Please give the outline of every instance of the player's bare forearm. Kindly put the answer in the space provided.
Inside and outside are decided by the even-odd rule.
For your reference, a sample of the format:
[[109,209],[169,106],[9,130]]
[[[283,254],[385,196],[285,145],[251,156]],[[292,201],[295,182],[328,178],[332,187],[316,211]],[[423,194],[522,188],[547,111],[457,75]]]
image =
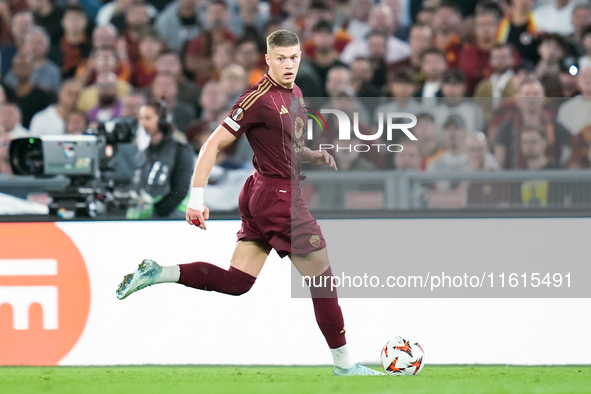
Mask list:
[[304,147],[302,159],[303,160],[301,161],[306,163],[311,161],[311,156],[313,152],[310,148],[306,147]]
[[206,143],[201,147],[193,175],[192,180],[192,187],[205,187],[209,175],[216,160],[217,155],[221,149],[235,141],[237,139],[230,132],[220,125],[208,139]]
[[205,230],[206,228],[205,222],[209,217],[209,211],[203,200],[204,190],[209,175],[212,169],[219,151],[236,140],[235,136],[222,126],[220,125],[208,139],[206,143],[201,148],[192,178],[192,189],[186,213],[186,219],[188,223],[199,227]]

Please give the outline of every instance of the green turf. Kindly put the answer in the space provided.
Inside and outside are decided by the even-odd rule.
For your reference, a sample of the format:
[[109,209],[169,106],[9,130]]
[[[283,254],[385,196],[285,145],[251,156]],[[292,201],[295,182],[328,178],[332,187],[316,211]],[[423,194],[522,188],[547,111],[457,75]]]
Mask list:
[[90,394],[97,393],[143,394],[158,393],[174,394],[181,393],[218,393],[222,394],[237,393],[243,394],[254,393],[300,394],[309,393],[405,393],[471,394],[488,393],[591,393],[591,366],[547,367],[483,366],[426,366],[420,375],[404,377],[332,377],[330,367],[223,367],[215,366],[148,367],[0,367],[0,394],[55,393],[65,394],[78,393]]

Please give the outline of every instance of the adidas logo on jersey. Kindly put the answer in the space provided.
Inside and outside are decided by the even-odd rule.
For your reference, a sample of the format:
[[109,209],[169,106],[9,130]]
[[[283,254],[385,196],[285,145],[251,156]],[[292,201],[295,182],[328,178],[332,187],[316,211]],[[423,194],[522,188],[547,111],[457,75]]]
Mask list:
[[280,110],[279,113],[280,115],[287,114],[288,112],[287,108],[283,105],[282,105]]

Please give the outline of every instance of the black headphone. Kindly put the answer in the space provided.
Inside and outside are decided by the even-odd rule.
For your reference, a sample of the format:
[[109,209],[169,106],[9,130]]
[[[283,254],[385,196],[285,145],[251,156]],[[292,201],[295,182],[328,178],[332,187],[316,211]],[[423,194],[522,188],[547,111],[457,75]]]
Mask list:
[[171,132],[172,130],[171,124],[168,120],[168,107],[165,101],[157,98],[153,98],[147,105],[154,108],[158,117],[158,128],[162,133],[167,134]]

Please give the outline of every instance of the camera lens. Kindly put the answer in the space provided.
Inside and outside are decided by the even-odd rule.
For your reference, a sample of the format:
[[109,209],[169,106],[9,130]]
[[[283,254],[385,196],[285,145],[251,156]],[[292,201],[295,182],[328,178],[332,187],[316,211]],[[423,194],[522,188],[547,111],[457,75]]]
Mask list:
[[19,175],[42,175],[44,171],[42,141],[38,138],[20,138],[12,141],[9,149],[10,155],[10,160],[13,173]]

